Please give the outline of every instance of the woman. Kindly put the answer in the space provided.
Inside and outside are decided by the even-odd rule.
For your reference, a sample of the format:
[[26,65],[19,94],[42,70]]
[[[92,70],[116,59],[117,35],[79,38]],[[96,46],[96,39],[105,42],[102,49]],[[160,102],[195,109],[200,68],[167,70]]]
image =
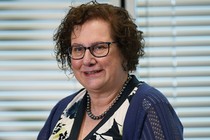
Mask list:
[[138,58],[144,55],[143,47],[144,48],[142,32],[137,30],[137,27],[134,23],[125,9],[106,4],[100,4],[96,2],[92,2],[76,7],[72,7],[60,25],[57,32],[54,37],[56,44],[56,51],[57,61],[62,64],[62,69],[67,71],[68,67],[72,71],[76,78],[84,87],[84,88],[70,96],[65,98],[58,103],[53,109],[43,128],[39,133],[38,140],[77,140],[97,140],[101,139],[116,140],[127,139],[125,140],[150,139],[177,139],[182,139],[182,125],[172,107],[162,93],[143,82],[139,82],[134,75],[129,75],[129,72],[135,70],[138,63]]

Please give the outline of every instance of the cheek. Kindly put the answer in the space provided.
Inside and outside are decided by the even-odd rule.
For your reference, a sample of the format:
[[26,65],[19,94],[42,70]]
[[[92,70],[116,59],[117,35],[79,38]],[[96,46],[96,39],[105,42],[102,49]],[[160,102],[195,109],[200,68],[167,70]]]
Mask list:
[[109,71],[111,73],[115,73],[115,72],[120,70],[121,68],[121,66],[120,59],[115,57],[112,57],[112,59],[109,59],[103,62],[103,67]]
[[116,53],[112,55],[112,58],[107,62],[111,64],[109,65],[112,65],[112,67],[117,68],[115,67],[120,68],[122,67],[123,59],[122,55],[118,53]]
[[79,61],[71,60],[71,66],[73,71],[78,70],[79,69],[81,65]]

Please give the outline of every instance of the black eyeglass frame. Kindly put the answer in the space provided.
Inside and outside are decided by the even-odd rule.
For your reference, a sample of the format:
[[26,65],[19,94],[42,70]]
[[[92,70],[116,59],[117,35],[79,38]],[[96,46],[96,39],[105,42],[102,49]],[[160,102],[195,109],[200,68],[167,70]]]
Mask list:
[[[82,45],[81,45],[83,49],[84,47],[84,52],[82,56],[79,58],[73,58],[71,54],[71,51],[72,47],[68,48],[68,52],[71,59],[75,60],[79,60],[84,58],[86,50],[89,50],[92,55],[97,58],[106,57],[109,53],[111,43],[112,44],[117,42],[113,41],[111,42],[100,42],[93,45],[89,47],[86,47]],[[95,55],[92,48],[93,48],[98,45],[100,44],[107,44],[108,46],[108,50],[106,54],[101,56],[99,56]]]

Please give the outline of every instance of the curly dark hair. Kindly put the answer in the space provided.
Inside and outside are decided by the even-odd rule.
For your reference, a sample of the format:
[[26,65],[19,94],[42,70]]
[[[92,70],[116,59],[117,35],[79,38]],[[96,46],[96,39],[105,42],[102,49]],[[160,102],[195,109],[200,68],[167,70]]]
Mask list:
[[56,42],[55,47],[55,51],[56,59],[59,65],[60,69],[65,70],[71,70],[71,59],[68,52],[68,49],[71,45],[71,36],[75,26],[82,25],[87,21],[93,19],[103,19],[111,25],[111,35],[114,40],[119,48],[119,49],[124,57],[126,62],[123,62],[122,67],[127,71],[132,71],[136,70],[136,66],[138,65],[139,61],[138,59],[144,55],[144,45],[143,32],[138,30],[136,25],[131,17],[128,12],[128,11],[123,8],[118,7],[108,4],[103,3],[99,3],[95,1],[92,1],[85,4],[75,7],[71,7],[64,19],[61,22],[53,39]]

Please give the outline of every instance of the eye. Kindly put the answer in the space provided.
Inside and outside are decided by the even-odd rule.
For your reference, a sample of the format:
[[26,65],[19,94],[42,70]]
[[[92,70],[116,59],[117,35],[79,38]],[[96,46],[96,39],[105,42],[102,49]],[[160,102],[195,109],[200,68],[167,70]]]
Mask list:
[[72,46],[72,52],[76,53],[83,52],[84,51],[84,47],[80,46]]
[[97,45],[93,47],[93,51],[98,52],[98,51],[102,51],[107,49],[107,44],[97,44]]

